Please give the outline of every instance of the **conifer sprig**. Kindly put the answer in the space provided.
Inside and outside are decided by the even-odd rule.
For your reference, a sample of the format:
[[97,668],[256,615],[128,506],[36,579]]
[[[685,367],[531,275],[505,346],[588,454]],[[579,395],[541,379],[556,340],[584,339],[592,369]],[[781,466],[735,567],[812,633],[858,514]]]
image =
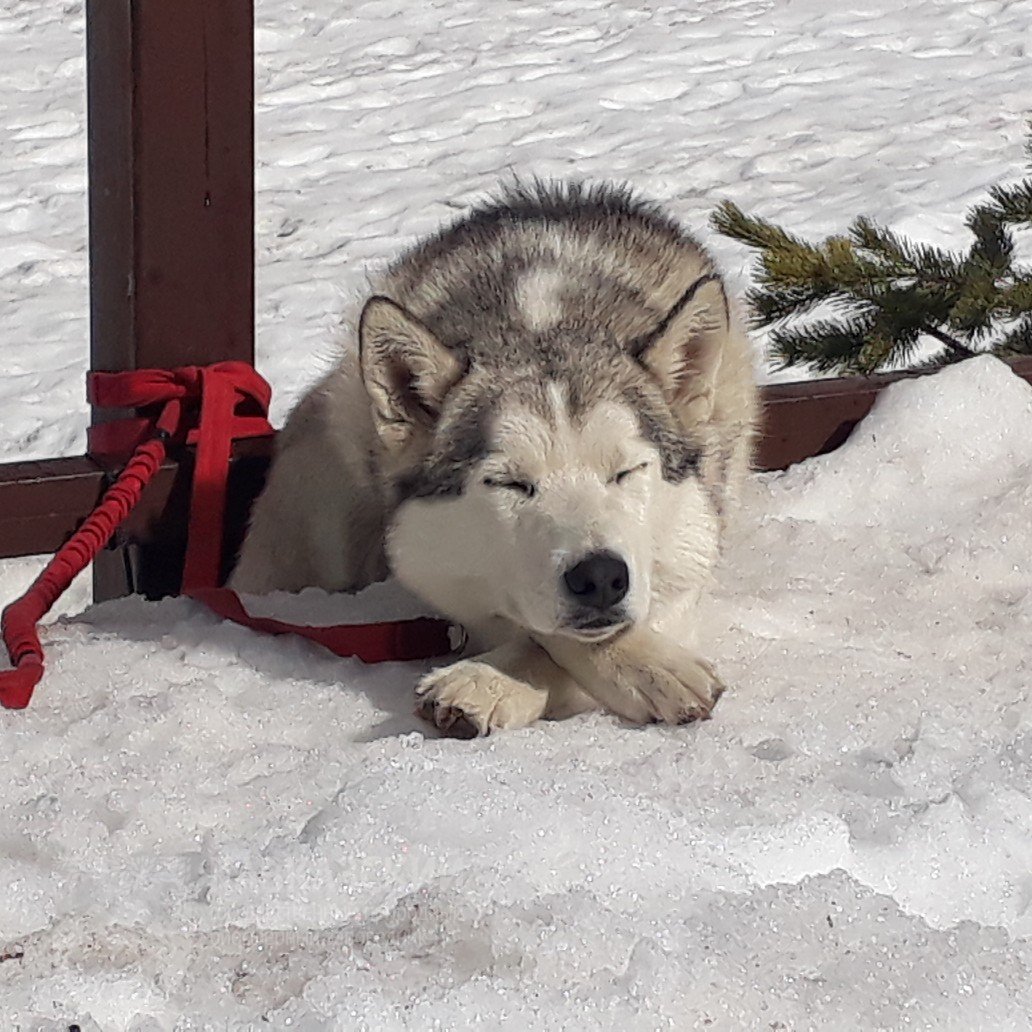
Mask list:
[[[771,326],[770,347],[783,366],[806,363],[822,371],[869,373],[890,364],[904,364],[914,359],[919,344],[931,337],[942,346],[930,362],[942,365],[984,351],[1011,355],[1032,353],[1032,269],[1015,265],[1013,228],[1032,228],[1032,177],[1014,184],[991,186],[987,200],[973,207],[965,220],[975,239],[966,253],[956,253],[909,240],[863,216],[856,218],[845,236],[832,236],[815,245],[766,220],[746,214],[729,200],[722,203],[711,219],[717,231],[759,250],[755,287],[747,295],[758,326]],[[1026,149],[1032,166],[1032,122]]]

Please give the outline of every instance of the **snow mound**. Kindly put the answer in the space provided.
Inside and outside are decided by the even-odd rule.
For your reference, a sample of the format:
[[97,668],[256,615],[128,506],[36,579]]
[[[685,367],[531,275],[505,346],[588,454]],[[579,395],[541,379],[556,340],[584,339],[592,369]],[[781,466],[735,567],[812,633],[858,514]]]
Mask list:
[[250,616],[272,618],[291,623],[319,627],[325,626],[407,620],[438,615],[422,601],[410,594],[397,582],[388,581],[372,585],[357,594],[329,593],[317,588],[308,588],[294,594],[280,592],[262,596],[242,594],[241,600]]
[[[787,492],[780,508],[782,515],[805,520],[833,514],[837,519],[870,525],[888,516],[955,521],[954,509],[976,502],[983,504],[1005,492],[1012,473],[1025,479],[1032,456],[1032,385],[1012,374],[1007,364],[990,356],[979,356],[946,368],[933,377],[920,377],[891,384],[880,394],[871,413],[839,450],[809,462],[802,485],[798,470],[783,479]],[[870,482],[873,491],[858,493],[855,485]]]
[[731,685],[712,722],[686,728],[633,728],[600,713],[467,743],[437,738],[411,714],[411,687],[423,664],[364,666],[292,638],[265,638],[219,620],[188,600],[110,602],[48,626],[49,670],[30,709],[0,720],[6,789],[1,800],[0,1012],[21,1029],[156,1032],[191,1029],[412,1030],[465,1028],[582,1030],[938,1028],[958,1031],[1028,1029],[1032,1003],[1032,699],[1029,652],[1032,635],[1032,475],[1028,466],[1029,390],[999,363],[982,359],[891,389],[842,451],[753,481],[745,526],[730,551],[707,617],[714,659]]

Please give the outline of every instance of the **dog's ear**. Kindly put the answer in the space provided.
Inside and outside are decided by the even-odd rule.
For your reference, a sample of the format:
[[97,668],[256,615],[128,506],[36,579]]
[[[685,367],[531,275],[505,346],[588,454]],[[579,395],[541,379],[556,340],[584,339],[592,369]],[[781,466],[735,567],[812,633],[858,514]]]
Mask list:
[[417,427],[429,428],[436,422],[445,396],[465,372],[465,366],[458,356],[442,345],[430,331],[402,307],[386,297],[374,296],[364,306],[359,325],[360,363],[363,382],[371,401],[378,434],[388,447],[401,447]]
[[722,282],[714,273],[698,278],[678,299],[656,329],[632,344],[632,354],[660,384],[668,401],[681,417],[701,421],[709,418],[712,412],[715,383],[729,326],[728,301]]

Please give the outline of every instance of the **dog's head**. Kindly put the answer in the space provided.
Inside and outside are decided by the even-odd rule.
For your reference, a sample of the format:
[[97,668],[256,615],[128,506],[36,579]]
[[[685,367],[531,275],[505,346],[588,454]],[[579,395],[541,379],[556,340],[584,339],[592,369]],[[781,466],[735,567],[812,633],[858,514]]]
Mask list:
[[360,331],[362,373],[377,430],[393,468],[398,504],[387,536],[392,570],[408,587],[459,621],[503,617],[537,634],[561,634],[587,641],[600,641],[649,616],[659,567],[666,563],[665,584],[706,566],[715,549],[717,519],[699,476],[703,438],[721,342],[709,310],[722,302],[702,281],[648,334],[628,343],[578,327],[556,327],[514,349],[512,340],[445,347],[431,330],[387,297],[372,298],[363,312]]

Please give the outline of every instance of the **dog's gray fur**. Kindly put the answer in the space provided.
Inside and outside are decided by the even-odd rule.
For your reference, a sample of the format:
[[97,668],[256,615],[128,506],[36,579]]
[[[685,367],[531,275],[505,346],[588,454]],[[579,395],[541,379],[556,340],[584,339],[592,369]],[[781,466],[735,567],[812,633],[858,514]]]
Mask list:
[[[411,588],[467,627],[485,654],[434,672],[418,687],[423,715],[454,732],[482,733],[584,708],[591,700],[635,720],[684,721],[707,715],[720,689],[711,668],[682,645],[750,458],[757,408],[750,344],[710,258],[671,218],[626,190],[610,186],[519,185],[406,253],[378,280],[361,316],[359,343],[299,404],[281,435],[266,489],[258,501],[232,583],[239,591],[297,590],[308,585],[351,591],[393,572]],[[591,638],[578,597],[561,597],[565,575],[583,554],[612,553],[622,541],[632,584],[625,599],[605,611],[613,629]],[[516,585],[526,564],[545,584]],[[507,587],[493,585],[489,569],[494,560]],[[532,466],[545,490],[523,472]]]

